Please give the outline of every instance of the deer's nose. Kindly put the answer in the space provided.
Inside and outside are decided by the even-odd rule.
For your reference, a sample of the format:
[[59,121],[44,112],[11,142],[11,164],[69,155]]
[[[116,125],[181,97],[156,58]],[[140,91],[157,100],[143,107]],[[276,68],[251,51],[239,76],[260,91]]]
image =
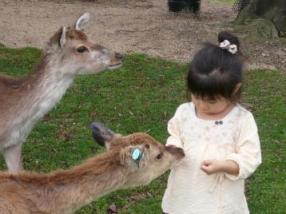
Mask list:
[[115,52],[115,58],[121,60],[123,60],[124,57],[123,54],[121,54],[117,52]]
[[181,159],[186,156],[185,155],[185,154],[182,148],[176,147],[171,145],[169,146],[165,146],[165,149],[170,153],[176,157],[176,158]]

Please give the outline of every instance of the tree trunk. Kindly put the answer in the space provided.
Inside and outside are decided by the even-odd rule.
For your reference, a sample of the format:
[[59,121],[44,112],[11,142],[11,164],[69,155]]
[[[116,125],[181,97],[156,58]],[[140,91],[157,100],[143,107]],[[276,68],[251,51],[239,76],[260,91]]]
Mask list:
[[[236,24],[240,24],[242,25],[247,24],[250,28],[250,30],[254,30],[261,36],[270,38],[268,37],[286,36],[286,0],[250,0],[249,4],[244,7],[239,13],[235,21]],[[241,2],[244,0],[237,0]]]

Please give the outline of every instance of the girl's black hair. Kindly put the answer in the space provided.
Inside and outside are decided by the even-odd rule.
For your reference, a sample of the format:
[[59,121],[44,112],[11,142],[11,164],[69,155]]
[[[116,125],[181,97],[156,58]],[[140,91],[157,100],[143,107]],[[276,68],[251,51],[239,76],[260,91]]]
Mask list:
[[242,76],[243,64],[239,56],[239,50],[240,46],[239,41],[237,37],[227,32],[220,32],[218,36],[218,42],[220,43],[226,40],[228,40],[230,44],[237,46],[237,53],[234,54],[229,51],[218,46],[210,43],[206,43],[203,48],[196,53],[191,63],[187,78],[187,87],[191,93],[202,98],[215,99],[221,96],[225,98],[233,101],[237,101],[240,97],[240,89],[234,95],[235,88],[237,84],[242,82]]

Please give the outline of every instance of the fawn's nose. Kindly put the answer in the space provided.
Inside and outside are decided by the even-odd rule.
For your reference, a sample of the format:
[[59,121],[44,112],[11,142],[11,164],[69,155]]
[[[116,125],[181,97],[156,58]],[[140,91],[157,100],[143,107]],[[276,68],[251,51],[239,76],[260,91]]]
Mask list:
[[115,53],[115,58],[119,60],[123,60],[124,57],[123,54],[116,52]]

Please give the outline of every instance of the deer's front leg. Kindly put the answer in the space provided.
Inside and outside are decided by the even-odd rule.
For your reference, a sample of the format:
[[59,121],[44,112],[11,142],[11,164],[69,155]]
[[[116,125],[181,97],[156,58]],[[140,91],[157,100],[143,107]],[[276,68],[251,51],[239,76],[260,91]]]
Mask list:
[[17,144],[19,145],[16,145],[6,148],[3,153],[4,155],[5,161],[9,171],[13,172],[17,172],[23,170],[22,163],[21,154],[22,148],[22,144]]

